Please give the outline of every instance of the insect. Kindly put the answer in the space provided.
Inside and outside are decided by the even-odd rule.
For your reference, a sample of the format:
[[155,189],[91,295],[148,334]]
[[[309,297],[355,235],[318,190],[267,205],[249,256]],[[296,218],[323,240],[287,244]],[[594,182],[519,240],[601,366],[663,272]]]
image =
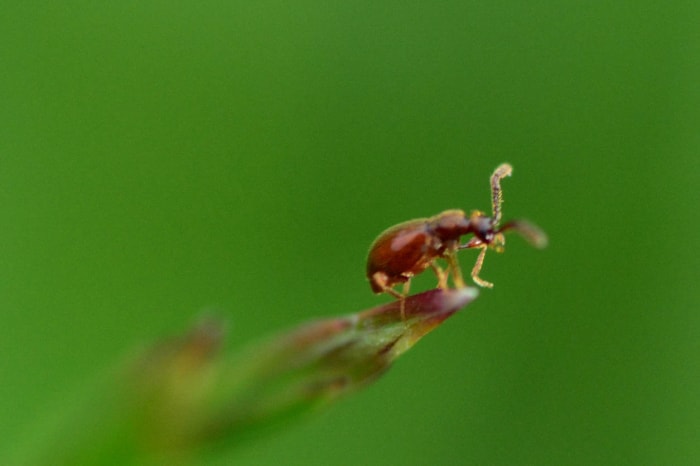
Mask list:
[[[501,219],[502,193],[500,183],[503,178],[512,175],[512,166],[506,163],[499,165],[491,177],[492,217],[476,209],[467,216],[463,210],[446,210],[432,217],[412,220],[391,227],[380,234],[371,246],[368,256],[366,274],[374,293],[386,292],[402,300],[401,312],[403,317],[403,300],[408,295],[411,278],[431,267],[438,279],[438,287],[444,289],[448,288],[448,277],[451,273],[453,282],[457,288],[466,287],[457,259],[457,251],[461,249],[481,249],[471,273],[471,277],[475,283],[483,287],[492,288],[493,284],[478,277],[488,248],[503,253],[505,244],[504,232],[510,230],[516,231],[535,247],[542,248],[547,244],[547,235],[536,226],[524,220],[511,220],[500,226]],[[436,263],[440,257],[447,262],[446,271]],[[460,244],[461,237],[470,234],[474,235],[465,243]],[[402,293],[392,287],[403,282]]]

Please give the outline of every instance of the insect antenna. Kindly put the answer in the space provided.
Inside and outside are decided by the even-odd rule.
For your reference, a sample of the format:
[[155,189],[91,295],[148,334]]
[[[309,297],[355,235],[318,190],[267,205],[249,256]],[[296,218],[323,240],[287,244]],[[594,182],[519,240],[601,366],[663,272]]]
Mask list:
[[512,230],[518,233],[533,246],[539,249],[546,247],[548,243],[548,238],[545,232],[537,226],[525,220],[513,220],[508,222],[498,231],[503,232],[507,230]]
[[491,178],[492,201],[493,223],[494,226],[498,226],[500,222],[502,214],[501,211],[501,206],[503,201],[500,180],[512,174],[512,165],[505,163],[497,167]]

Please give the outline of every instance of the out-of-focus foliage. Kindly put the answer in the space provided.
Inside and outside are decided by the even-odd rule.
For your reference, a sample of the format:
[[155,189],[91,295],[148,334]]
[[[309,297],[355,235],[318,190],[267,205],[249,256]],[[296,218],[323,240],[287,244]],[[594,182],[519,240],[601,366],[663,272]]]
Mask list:
[[72,413],[56,420],[52,430],[25,443],[25,450],[5,462],[26,465],[98,465],[193,464],[208,449],[224,450],[219,457],[277,425],[282,420],[290,420],[316,407],[324,406],[373,382],[387,371],[400,355],[458,310],[476,298],[478,290],[473,287],[456,290],[434,290],[407,298],[402,305],[399,301],[340,318],[319,320],[279,334],[244,351],[225,356],[220,354],[223,332],[222,323],[211,319],[204,320],[185,335],[155,345],[138,353],[91,393],[76,400]]

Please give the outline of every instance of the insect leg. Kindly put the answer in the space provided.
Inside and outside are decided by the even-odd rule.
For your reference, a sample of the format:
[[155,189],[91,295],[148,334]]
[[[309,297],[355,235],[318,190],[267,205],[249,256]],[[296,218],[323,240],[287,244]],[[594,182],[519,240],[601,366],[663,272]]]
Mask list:
[[409,292],[410,286],[410,277],[407,278],[403,285],[403,293],[397,291],[390,286],[387,285],[387,278],[385,273],[381,272],[376,272],[372,277],[372,282],[380,287],[382,291],[391,295],[398,299],[400,302],[400,308],[402,319],[405,322],[405,299]]
[[408,296],[410,288],[410,277],[403,285],[403,290],[402,288],[403,293],[401,298],[400,299],[400,309],[402,320],[404,323],[406,321],[405,310],[405,298]]
[[464,244],[459,245],[456,249],[479,248],[486,246],[483,242],[483,241],[476,237],[473,237],[470,241]]
[[482,279],[478,276],[483,264],[484,259],[487,249],[487,245],[483,244],[485,245],[479,246],[481,251],[478,257],[475,265],[471,272],[471,276],[475,283],[483,287],[491,288],[493,287],[493,283],[486,281]]
[[438,279],[438,283],[437,287],[441,289],[445,289],[448,287],[447,280],[448,276],[448,272],[446,272],[433,261],[430,264],[430,266],[435,273]]
[[456,288],[462,288],[467,287],[463,279],[461,269],[459,266],[457,257],[455,251],[451,250],[445,254],[446,261],[448,262],[448,270],[451,270],[453,274],[453,282]]

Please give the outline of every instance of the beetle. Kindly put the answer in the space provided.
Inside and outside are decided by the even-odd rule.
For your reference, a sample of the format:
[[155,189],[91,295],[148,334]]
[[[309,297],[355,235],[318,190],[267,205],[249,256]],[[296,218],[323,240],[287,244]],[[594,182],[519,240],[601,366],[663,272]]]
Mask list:
[[[535,247],[542,248],[547,245],[547,236],[540,228],[525,220],[513,220],[501,225],[502,193],[500,183],[503,178],[512,175],[512,166],[505,163],[498,166],[491,177],[492,216],[488,216],[483,212],[475,210],[468,215],[462,210],[454,209],[444,211],[432,217],[416,219],[398,224],[382,232],[371,245],[367,260],[366,274],[373,292],[378,293],[386,292],[401,300],[403,313],[403,301],[408,294],[411,278],[429,268],[434,271],[438,279],[438,288],[447,289],[450,272],[456,288],[466,287],[457,259],[457,251],[463,249],[481,249],[470,276],[478,286],[492,288],[493,284],[479,277],[487,249],[503,252],[505,244],[504,232],[511,230],[516,231]],[[437,259],[444,259],[447,264],[446,270],[437,265]],[[461,236],[473,235],[467,242],[460,244]],[[403,283],[402,292],[395,290],[393,286]]]

